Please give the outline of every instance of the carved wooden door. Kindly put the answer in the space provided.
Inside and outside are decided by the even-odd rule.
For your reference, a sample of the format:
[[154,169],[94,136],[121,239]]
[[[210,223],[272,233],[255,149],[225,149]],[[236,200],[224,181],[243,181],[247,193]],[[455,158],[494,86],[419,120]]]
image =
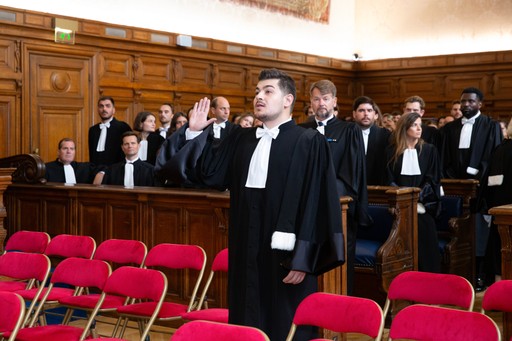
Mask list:
[[91,82],[92,56],[82,55],[76,55],[77,51],[68,49],[52,50],[47,51],[26,49],[25,57],[26,75],[24,88],[23,133],[23,152],[38,153],[46,163],[56,158],[58,141],[65,137],[73,138],[76,142],[76,161],[87,161],[88,157],[87,142],[87,131],[92,122],[91,101]]

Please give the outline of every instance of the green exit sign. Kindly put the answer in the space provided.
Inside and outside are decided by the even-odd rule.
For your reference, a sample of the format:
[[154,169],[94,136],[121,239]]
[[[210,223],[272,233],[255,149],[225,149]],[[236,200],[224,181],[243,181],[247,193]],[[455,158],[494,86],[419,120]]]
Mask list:
[[55,35],[54,40],[56,43],[73,44],[75,43],[75,33],[73,30],[58,28],[60,27],[56,27],[55,30]]

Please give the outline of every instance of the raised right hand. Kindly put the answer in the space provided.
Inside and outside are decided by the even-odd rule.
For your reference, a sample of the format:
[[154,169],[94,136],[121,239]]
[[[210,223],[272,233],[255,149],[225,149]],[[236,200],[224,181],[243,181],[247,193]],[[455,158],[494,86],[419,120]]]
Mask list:
[[208,114],[210,107],[210,100],[206,97],[200,100],[200,101],[195,103],[193,108],[190,112],[189,121],[189,129],[192,131],[199,131],[203,130],[209,125],[215,122],[215,118],[208,119]]

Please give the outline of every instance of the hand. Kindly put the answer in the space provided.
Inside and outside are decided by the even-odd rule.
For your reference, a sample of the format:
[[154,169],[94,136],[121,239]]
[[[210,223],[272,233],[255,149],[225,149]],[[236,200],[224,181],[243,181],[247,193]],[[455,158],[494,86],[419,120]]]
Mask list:
[[101,185],[105,174],[104,172],[98,172],[95,177],[93,181],[93,185]]
[[305,276],[305,272],[291,270],[287,276],[283,279],[283,282],[287,284],[299,284],[304,280]]
[[189,122],[189,129],[192,131],[201,131],[209,125],[216,121],[214,118],[208,120],[208,114],[210,107],[210,101],[207,97],[200,99],[200,101],[195,103],[193,108],[190,113]]

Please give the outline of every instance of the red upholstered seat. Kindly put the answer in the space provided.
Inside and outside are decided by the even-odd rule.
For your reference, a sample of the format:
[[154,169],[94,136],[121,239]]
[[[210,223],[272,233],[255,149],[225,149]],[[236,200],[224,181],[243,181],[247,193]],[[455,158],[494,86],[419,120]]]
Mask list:
[[[202,293],[196,310],[185,312],[181,315],[184,320],[192,321],[195,320],[204,320],[224,323],[228,323],[229,311],[225,308],[208,308],[206,302],[207,293],[215,274],[220,271],[221,272],[228,273],[228,249],[226,248],[218,252],[213,261],[211,271]],[[204,304],[205,308],[202,308]]]
[[287,340],[288,341],[292,340],[297,327],[304,325],[315,326],[339,333],[359,333],[367,335],[377,340],[381,340],[384,326],[383,312],[379,305],[374,301],[370,299],[318,292],[307,296],[299,305],[296,310]]
[[[24,328],[19,331],[15,341],[50,341],[65,340],[70,341],[74,340],[78,341],[84,329],[78,327],[57,325],[53,325],[49,326],[41,326],[29,328]],[[8,333],[6,336],[11,334]]]
[[[182,269],[193,270],[197,272],[196,280],[192,281],[194,284],[188,305],[172,302],[164,302],[157,316],[158,320],[168,320],[181,319],[181,314],[192,309],[203,274],[206,262],[206,255],[203,249],[199,246],[195,245],[175,244],[163,243],[155,246],[149,251],[144,264],[147,267],[154,267],[172,269]],[[145,320],[149,318],[156,305],[152,302],[135,303],[117,308],[117,312],[120,316]],[[125,328],[124,326],[120,336],[124,335]]]
[[195,341],[199,340],[218,341],[237,341],[241,340],[248,341],[269,341],[268,336],[262,331],[256,328],[244,326],[227,324],[208,321],[191,321],[179,327],[172,337],[172,341]]
[[94,254],[93,258],[96,259],[102,260],[119,265],[142,265],[147,254],[147,247],[143,242],[136,240],[114,239],[109,239],[101,242]]
[[408,271],[400,274],[394,278],[389,287],[388,294],[384,308],[385,317],[391,306],[391,302],[395,300],[403,300],[426,304],[437,305],[447,305],[464,309],[470,311],[473,309],[475,293],[473,287],[470,282],[461,276],[450,274],[443,274],[415,271]]
[[[37,289],[22,290],[17,292],[26,300],[37,301],[37,308],[31,321],[29,326],[33,326],[37,320],[39,314],[44,307],[50,306],[54,307],[59,305],[58,300],[67,297],[81,294],[84,288],[95,288],[102,289],[111,272],[110,266],[106,262],[97,260],[86,259],[71,257],[64,260],[58,264],[53,273],[48,288],[43,289],[43,293],[38,300]],[[64,284],[70,287],[57,287],[56,284]]]
[[50,241],[50,236],[46,232],[28,231],[18,231],[13,234],[9,237],[7,241],[4,249],[6,252],[10,252],[14,251],[32,253],[44,253],[45,250]]
[[5,333],[9,333],[10,335],[9,341],[14,340],[23,321],[24,317],[25,308],[25,304],[21,296],[11,292],[0,292],[0,335]]
[[415,304],[407,307],[401,310],[394,318],[391,325],[389,333],[389,340],[396,339],[429,340],[439,340],[462,341],[472,340],[485,341],[498,341],[501,339],[500,332],[495,322],[487,316],[482,313],[420,304]]

